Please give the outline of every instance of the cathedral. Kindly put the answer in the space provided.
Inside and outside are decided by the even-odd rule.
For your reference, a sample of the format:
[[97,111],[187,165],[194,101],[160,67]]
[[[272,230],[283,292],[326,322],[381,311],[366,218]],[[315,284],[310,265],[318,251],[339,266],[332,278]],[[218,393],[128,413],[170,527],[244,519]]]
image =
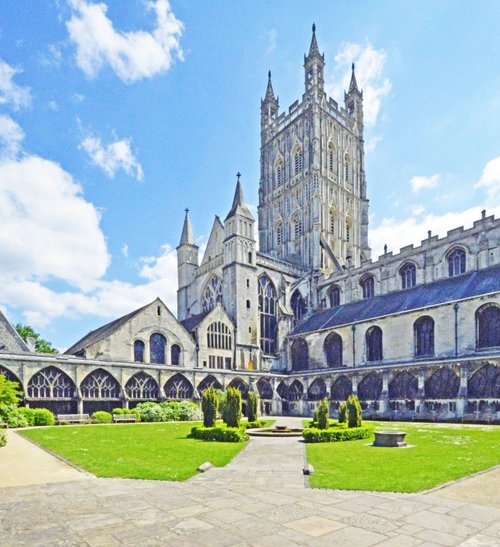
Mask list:
[[186,214],[177,251],[178,271],[177,318],[160,298],[87,334],[60,356],[34,354],[0,313],[0,372],[21,383],[29,406],[50,408],[57,412],[91,412],[151,400],[198,399],[206,387],[239,387],[245,400],[249,390],[258,390],[263,414],[311,415],[321,398],[329,397],[333,417],[339,405],[351,392],[358,395],[366,416],[389,419],[460,420],[500,423],[500,220],[484,213],[471,227],[456,227],[441,238],[431,233],[418,245],[372,257],[368,242],[368,189],[364,163],[363,91],[358,88],[354,64],[349,87],[340,104],[324,92],[324,56],[319,50],[314,25],[309,51],[304,57],[304,95],[282,112],[269,73],[267,87],[260,106],[261,144],[258,219],[254,218],[244,199],[242,179],[238,173],[232,206],[223,220],[216,215],[203,257],[196,244],[190,217]]

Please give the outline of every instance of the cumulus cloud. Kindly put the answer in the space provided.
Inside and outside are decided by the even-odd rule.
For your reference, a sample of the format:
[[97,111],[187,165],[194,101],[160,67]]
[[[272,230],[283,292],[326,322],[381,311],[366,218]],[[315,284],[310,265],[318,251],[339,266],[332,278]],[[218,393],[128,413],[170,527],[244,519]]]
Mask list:
[[70,0],[70,5],[73,11],[71,18],[66,25],[71,40],[76,47],[76,62],[88,77],[95,78],[104,65],[109,65],[118,77],[125,83],[131,83],[169,70],[174,58],[183,59],[180,41],[183,30],[183,24],[176,17],[172,11],[168,0],[151,1],[146,3],[147,8],[155,13],[157,26],[149,32],[143,30],[124,32],[115,29],[113,23],[107,16],[107,5],[103,3],[93,3],[86,0]]
[[11,157],[16,157],[20,150],[20,145],[25,136],[23,131],[19,125],[14,120],[8,116],[0,114],[0,158]]
[[343,92],[348,89],[351,77],[351,65],[354,61],[356,68],[356,77],[358,86],[363,92],[364,124],[369,127],[375,126],[380,111],[382,99],[391,91],[392,85],[389,79],[383,75],[387,56],[384,50],[376,50],[370,42],[363,44],[343,42],[335,56],[335,80],[331,84],[326,86],[327,92],[336,99],[343,98]]
[[268,43],[266,52],[269,54],[273,53],[276,47],[278,34],[276,29],[272,28],[267,34],[267,39]]
[[439,174],[435,174],[429,177],[423,176],[415,176],[410,180],[410,184],[412,188],[413,193],[417,193],[424,188],[434,188],[439,184],[441,180],[441,176]]
[[106,145],[102,145],[100,138],[89,135],[83,139],[80,146],[88,155],[92,163],[101,168],[108,177],[113,178],[118,170],[122,170],[129,175],[134,177],[138,180],[142,180],[144,175],[142,168],[131,148],[131,142],[127,139],[122,139]]
[[16,110],[22,107],[29,106],[31,99],[30,88],[17,85],[13,80],[16,74],[22,71],[12,67],[4,61],[0,59],[0,104],[9,104]]
[[498,205],[500,202],[500,156],[489,161],[484,168],[480,180],[475,184],[474,188],[482,188],[486,189],[488,200],[488,204],[493,205]]

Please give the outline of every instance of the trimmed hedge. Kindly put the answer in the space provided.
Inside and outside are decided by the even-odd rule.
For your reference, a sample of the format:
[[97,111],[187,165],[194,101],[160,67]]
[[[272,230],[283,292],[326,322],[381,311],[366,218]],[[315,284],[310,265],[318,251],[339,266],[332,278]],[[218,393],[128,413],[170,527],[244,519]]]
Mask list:
[[247,397],[247,417],[249,422],[254,422],[258,420],[258,405],[259,397],[256,391],[249,391]]
[[113,423],[112,422],[112,414],[105,411],[96,411],[91,415],[91,419],[92,423],[101,424]]
[[142,421],[141,420],[141,412],[137,409],[136,408],[132,409],[117,407],[113,409],[112,410],[112,415],[135,415],[137,419],[138,422]]
[[332,442],[338,442],[362,439],[370,437],[372,433],[371,429],[367,427],[358,427],[354,428],[339,428],[322,430],[315,428],[311,428],[303,430],[303,437],[305,441],[309,443]]
[[201,406],[203,414],[203,425],[210,428],[215,426],[218,412],[219,404],[219,399],[217,391],[212,387],[205,390],[202,395],[202,402]]
[[358,397],[354,395],[350,395],[347,400],[347,420],[349,428],[356,428],[362,426],[362,409]]
[[266,427],[267,423],[267,420],[255,420],[257,421],[252,421],[242,422],[240,427],[244,427],[246,429],[250,429],[261,428]]
[[55,424],[55,419],[54,415],[50,410],[43,408],[33,409],[33,425],[38,426],[49,426]]
[[2,447],[6,445],[7,443],[7,435],[5,431],[0,430],[0,447]]
[[240,390],[232,387],[228,387],[226,391],[226,399],[224,417],[225,424],[229,427],[238,428],[240,425],[242,414],[242,399]]
[[248,440],[248,435],[243,428],[217,427],[208,428],[203,426],[197,426],[192,428],[190,437],[202,440],[224,442],[242,442]]
[[328,429],[329,425],[329,405],[328,398],[325,397],[320,403],[317,409],[316,414],[317,428],[324,430]]

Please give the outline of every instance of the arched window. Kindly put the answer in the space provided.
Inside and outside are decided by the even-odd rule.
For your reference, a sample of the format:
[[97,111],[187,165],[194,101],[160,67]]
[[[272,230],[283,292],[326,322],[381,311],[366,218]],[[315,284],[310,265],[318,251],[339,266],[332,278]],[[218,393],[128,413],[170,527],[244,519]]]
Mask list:
[[372,372],[363,377],[358,386],[358,396],[360,400],[365,401],[370,401],[379,400],[382,392],[383,385],[382,374]]
[[351,234],[351,223],[350,219],[346,219],[345,236],[346,242],[350,242]]
[[327,396],[326,384],[323,379],[319,378],[313,381],[308,390],[308,399],[312,401],[318,401],[322,399]]
[[207,284],[203,293],[202,298],[202,308],[204,312],[213,309],[218,303],[222,303],[222,279],[216,275],[212,275]]
[[478,349],[491,348],[500,346],[500,307],[493,303],[488,303],[479,308],[476,312],[476,345]]
[[467,392],[469,398],[485,399],[489,398],[500,399],[500,367],[491,364],[487,364],[478,370],[469,378]]
[[326,338],[324,342],[324,351],[326,362],[328,367],[335,368],[343,366],[343,344],[342,339],[340,335],[332,331]]
[[6,380],[13,382],[17,382],[19,384],[18,386],[21,390],[22,384],[17,376],[12,372],[8,369],[0,365],[0,375],[1,375],[5,376]]
[[283,242],[283,224],[284,223],[280,222],[277,224],[276,231],[276,241],[278,246],[281,246]]
[[302,338],[296,338],[291,345],[291,354],[292,370],[305,370],[308,368],[309,354],[308,349],[308,345],[306,340]]
[[291,300],[291,306],[293,311],[294,317],[294,326],[303,319],[307,313],[307,305],[299,290],[297,288],[292,295]]
[[85,377],[80,386],[82,397],[86,399],[110,399],[119,400],[121,390],[118,381],[108,372],[103,369],[96,369]]
[[338,286],[334,286],[329,290],[329,295],[330,307],[336,307],[340,305],[340,290]]
[[223,389],[222,385],[214,376],[210,375],[208,375],[199,383],[198,387],[198,391],[200,395],[207,389],[211,388],[212,387],[217,390],[221,390]]
[[293,219],[292,222],[293,234],[295,239],[299,239],[302,234],[303,229],[302,226],[302,220],[299,214],[296,214]]
[[164,390],[165,394],[168,399],[191,399],[193,396],[193,386],[186,377],[181,374],[176,374],[168,380],[164,386]]
[[366,344],[366,357],[368,362],[373,362],[382,361],[383,357],[382,334],[382,330],[377,326],[371,326],[366,332],[365,338]]
[[230,328],[224,323],[220,321],[211,323],[208,327],[207,332],[207,344],[208,348],[230,350],[232,349],[232,334]]
[[174,343],[171,347],[171,365],[179,365],[180,363],[180,359],[181,349],[179,345],[175,344]]
[[449,276],[451,277],[466,273],[466,254],[464,249],[460,248],[456,248],[451,250],[448,255],[448,266]]
[[409,400],[417,397],[418,389],[418,379],[407,371],[403,371],[395,376],[389,383],[388,390],[389,398],[393,400]]
[[434,355],[434,320],[428,316],[423,316],[416,320],[414,324],[414,341],[415,357],[428,357]]
[[139,372],[130,378],[125,385],[125,392],[130,399],[137,400],[155,400],[159,398],[160,392],[157,382],[149,375],[143,372]]
[[228,387],[232,387],[238,389],[241,393],[242,399],[247,399],[248,395],[248,386],[241,378],[237,377],[238,378],[234,378],[229,384]]
[[134,341],[134,361],[137,362],[144,362],[145,345],[143,341],[139,340]]
[[297,175],[302,171],[303,163],[303,153],[302,148],[298,147],[295,149],[294,156],[294,174]]
[[262,400],[271,400],[273,397],[273,389],[269,379],[265,378],[260,378],[257,383],[257,387],[259,395]]
[[150,338],[150,363],[155,364],[165,364],[166,337],[159,333],[153,333]]
[[362,293],[363,299],[365,299],[370,298],[374,296],[374,277],[371,275],[365,275],[360,281],[360,285],[362,289]]
[[407,262],[400,268],[399,272],[401,279],[402,289],[406,289],[414,287],[416,284],[416,268],[413,263]]
[[340,376],[331,386],[331,399],[337,401],[347,401],[348,396],[352,394],[352,381],[348,377],[344,376]]
[[288,398],[290,401],[294,401],[299,400],[303,397],[303,386],[298,380],[294,380],[290,386],[288,390]]
[[281,399],[289,399],[289,389],[285,382],[286,381],[281,381],[277,388],[277,392],[278,394]]
[[335,166],[335,149],[333,144],[329,142],[328,149],[328,170],[333,173]]
[[260,321],[260,347],[264,354],[270,355],[276,352],[277,319],[276,315],[276,292],[274,286],[269,278],[265,274],[259,278],[259,292],[258,297]]
[[51,399],[56,398],[60,399],[71,398],[75,395],[76,388],[73,382],[67,374],[53,366],[49,366],[36,373],[29,381],[27,391],[29,398],[38,399]]
[[332,236],[334,236],[336,232],[336,224],[337,220],[336,219],[336,215],[334,211],[332,211],[334,210],[330,211],[330,215],[329,220],[330,220],[329,227],[329,231]]
[[458,394],[460,382],[458,375],[447,367],[443,367],[434,373],[425,384],[425,394],[426,398],[437,399],[454,399]]
[[350,182],[350,159],[348,154],[346,154],[344,159],[346,160],[344,162],[345,166],[345,183]]
[[283,167],[283,163],[281,160],[277,163],[276,170],[276,180],[277,186],[281,186],[283,183],[283,178],[284,172]]

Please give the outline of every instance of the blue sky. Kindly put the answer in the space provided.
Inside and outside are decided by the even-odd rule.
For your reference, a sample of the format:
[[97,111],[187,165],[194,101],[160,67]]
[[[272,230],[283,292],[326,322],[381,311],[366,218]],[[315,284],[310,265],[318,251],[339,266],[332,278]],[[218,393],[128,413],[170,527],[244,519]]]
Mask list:
[[312,22],[316,22],[319,47],[325,53],[327,91],[341,101],[352,61],[356,62],[358,84],[365,89],[366,165],[370,203],[370,240],[375,258],[385,243],[393,250],[424,238],[429,228],[442,235],[459,224],[471,225],[483,208],[500,216],[500,5],[499,1],[337,2],[275,1],[232,2],[226,1],[60,0],[56,1],[3,0],[0,19],[0,307],[12,321],[28,322],[63,350],[88,331],[159,296],[175,311],[176,259],[173,250],[178,243],[185,207],[189,207],[198,244],[205,244],[215,213],[225,217],[231,203],[237,170],[241,171],[247,202],[256,207],[259,171],[259,109],[269,70],[283,110],[303,94],[303,56],[309,47]]

